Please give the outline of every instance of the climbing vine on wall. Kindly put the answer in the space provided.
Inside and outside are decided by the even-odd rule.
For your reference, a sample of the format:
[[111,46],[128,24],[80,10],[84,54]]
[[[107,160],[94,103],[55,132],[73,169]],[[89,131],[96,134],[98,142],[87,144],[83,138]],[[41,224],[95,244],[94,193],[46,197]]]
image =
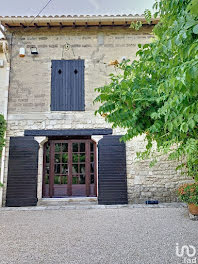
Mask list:
[[4,139],[5,132],[6,128],[6,123],[3,116],[1,114],[0,117],[0,156],[1,158],[1,153],[5,142]]
[[[121,74],[111,74],[109,84],[97,89],[99,96],[94,100],[101,103],[101,107],[95,112],[105,117],[106,121],[112,123],[113,128],[117,127],[126,128],[126,133],[122,139],[126,141],[131,139],[139,135],[145,134],[147,142],[146,150],[137,155],[141,158],[147,158],[153,155],[153,141],[157,144],[155,153],[169,154],[169,159],[181,161],[181,165],[177,168],[185,167],[189,175],[198,180],[198,0],[161,0],[154,3],[155,17],[160,16],[160,21],[153,29],[154,39],[150,44],[138,45],[139,49],[137,53],[138,59],[132,62],[128,61],[123,62],[119,66]],[[147,10],[146,15],[148,22],[152,18]],[[137,25],[137,28],[142,25]]]
[[[1,155],[3,147],[5,143],[5,139],[4,138],[6,127],[6,123],[4,118],[3,115],[0,114],[0,157],[1,159]],[[3,185],[0,181],[0,187],[4,186]]]

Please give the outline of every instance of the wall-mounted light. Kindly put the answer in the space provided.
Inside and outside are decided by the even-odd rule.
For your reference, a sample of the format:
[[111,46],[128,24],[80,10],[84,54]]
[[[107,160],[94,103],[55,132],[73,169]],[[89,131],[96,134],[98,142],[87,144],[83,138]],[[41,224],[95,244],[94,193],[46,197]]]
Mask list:
[[37,47],[31,47],[31,54],[35,55],[39,54],[38,53]]
[[25,57],[25,48],[20,48],[19,53],[20,58],[21,57]]

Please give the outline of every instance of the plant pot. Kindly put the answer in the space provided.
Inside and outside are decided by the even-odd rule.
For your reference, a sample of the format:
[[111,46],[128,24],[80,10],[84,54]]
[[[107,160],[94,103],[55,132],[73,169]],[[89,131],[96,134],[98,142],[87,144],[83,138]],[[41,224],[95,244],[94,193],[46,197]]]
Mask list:
[[198,206],[194,204],[188,204],[189,212],[193,215],[194,215],[198,216]]

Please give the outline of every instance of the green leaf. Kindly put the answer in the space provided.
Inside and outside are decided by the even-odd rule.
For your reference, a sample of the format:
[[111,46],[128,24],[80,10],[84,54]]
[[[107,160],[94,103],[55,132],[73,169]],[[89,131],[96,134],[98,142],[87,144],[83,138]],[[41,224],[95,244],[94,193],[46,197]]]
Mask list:
[[193,27],[193,32],[194,34],[198,34],[198,23],[197,25]]
[[197,123],[198,121],[198,114],[194,115],[194,119]]
[[168,128],[169,132],[172,132],[173,130],[173,123],[172,122],[168,124]]
[[144,44],[143,47],[143,49],[145,49],[149,47],[151,45],[149,44]]
[[148,24],[152,23],[151,22],[152,14],[151,16],[151,11],[148,9],[147,8],[144,12],[144,15]]
[[195,122],[192,118],[188,123],[189,126],[192,130],[195,126]]
[[195,21],[194,17],[191,16],[193,15],[188,15],[186,19],[187,19],[186,23],[185,24],[184,29],[188,29],[194,26],[195,24],[196,26],[196,19]]
[[185,132],[185,134],[188,130],[188,126],[187,123],[183,123],[181,126],[181,131]]
[[187,11],[190,11],[192,13],[190,14],[197,15],[198,15],[198,1],[196,0],[191,0],[188,6],[187,7]]

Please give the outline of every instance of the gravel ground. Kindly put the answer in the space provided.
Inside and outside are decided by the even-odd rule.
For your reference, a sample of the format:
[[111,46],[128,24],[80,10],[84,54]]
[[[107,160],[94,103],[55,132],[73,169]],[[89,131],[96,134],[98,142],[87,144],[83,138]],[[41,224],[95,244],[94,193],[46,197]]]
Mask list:
[[192,245],[196,247],[198,254],[198,222],[189,220],[187,208],[113,208],[111,209],[97,209],[61,210],[19,211],[15,210],[5,211],[0,211],[0,264],[10,263],[17,264],[38,264],[42,263],[47,264],[100,264],[145,264],[184,263],[185,260],[176,256],[176,242],[180,247],[184,245]]

